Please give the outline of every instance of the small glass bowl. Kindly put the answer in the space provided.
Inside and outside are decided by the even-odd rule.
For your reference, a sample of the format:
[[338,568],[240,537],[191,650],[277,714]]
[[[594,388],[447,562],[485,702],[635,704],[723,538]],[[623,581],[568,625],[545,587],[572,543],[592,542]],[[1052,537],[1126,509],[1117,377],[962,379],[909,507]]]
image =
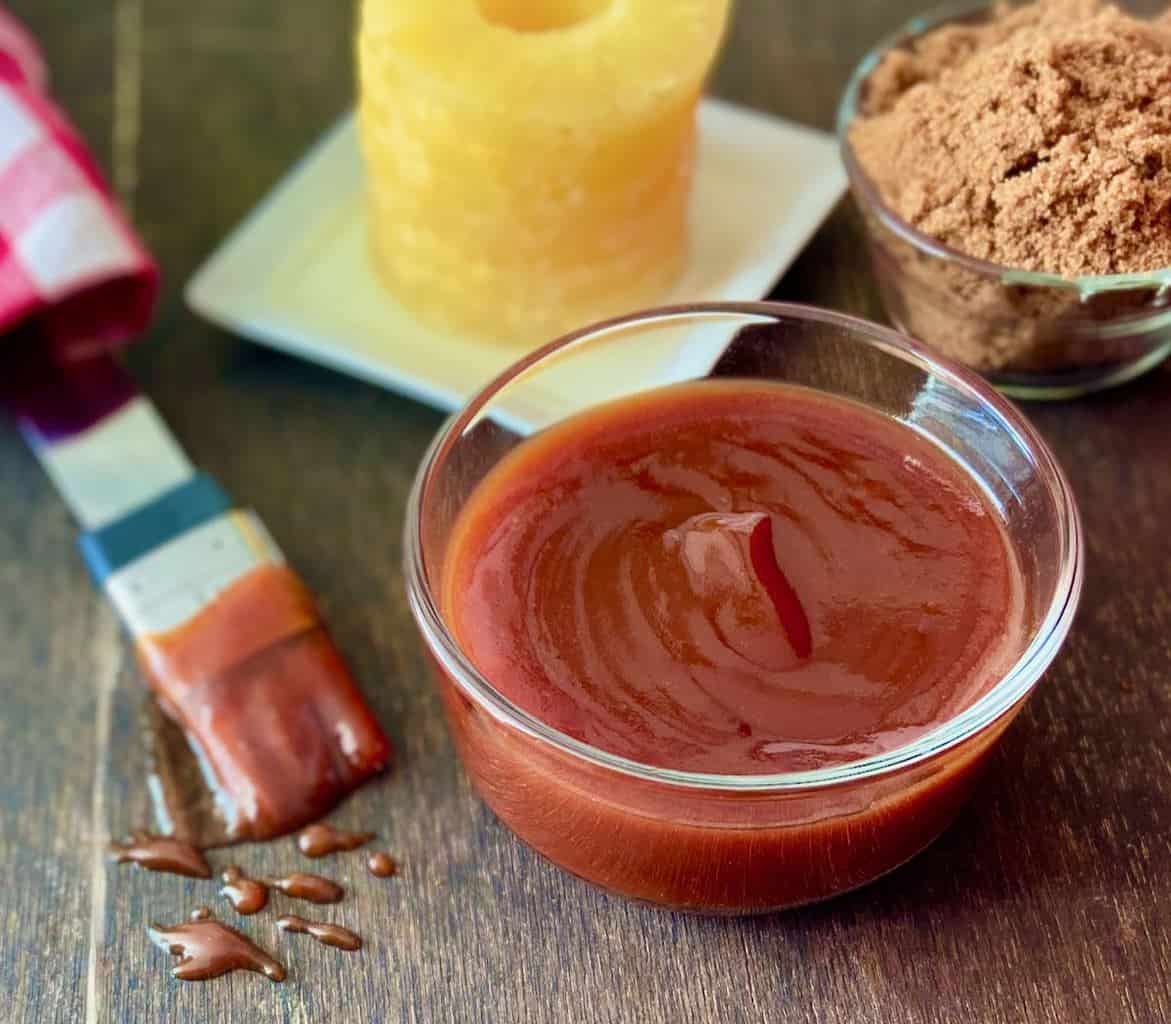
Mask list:
[[[1171,353],[1171,268],[1149,273],[1071,278],[1010,268],[966,255],[916,230],[884,204],[878,190],[861,168],[849,139],[850,130],[865,102],[868,79],[888,53],[912,46],[918,38],[944,25],[975,25],[990,20],[994,8],[967,4],[949,6],[916,18],[874,48],[854,71],[839,108],[836,127],[852,191],[865,221],[875,275],[888,316],[901,330],[983,373],[1003,392],[1025,399],[1066,399],[1121,384],[1156,366]],[[1152,13],[1150,0],[1131,0],[1118,5],[1144,18]]]
[[[1073,495],[1054,458],[1023,416],[975,374],[940,359],[892,330],[831,312],[791,305],[752,303],[676,307],[632,315],[576,332],[527,356],[487,386],[444,426],[421,463],[407,507],[404,560],[409,604],[435,667],[449,728],[468,775],[486,802],[520,838],[561,867],[614,893],[674,909],[723,914],[758,913],[819,900],[866,883],[902,863],[930,843],[959,811],[988,753],[1056,654],[1070,627],[1082,584],[1083,543]],[[782,381],[849,398],[902,421],[943,446],[977,480],[1000,511],[1022,566],[1031,631],[1023,638],[1013,668],[960,713],[914,742],[879,756],[815,770],[770,775],[718,775],[666,769],[638,763],[573,739],[507,699],[473,664],[450,631],[436,593],[453,523],[477,483],[525,436],[582,409],[661,385],[709,377]],[[631,358],[632,347],[654,355],[645,374],[607,372],[607,357]]]

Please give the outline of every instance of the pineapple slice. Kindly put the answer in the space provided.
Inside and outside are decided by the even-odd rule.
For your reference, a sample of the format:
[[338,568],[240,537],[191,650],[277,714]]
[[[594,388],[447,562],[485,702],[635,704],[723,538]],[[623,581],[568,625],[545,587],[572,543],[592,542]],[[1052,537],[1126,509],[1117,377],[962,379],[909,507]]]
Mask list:
[[428,322],[483,338],[527,347],[597,319],[661,301],[683,266],[687,247],[687,211],[695,144],[695,106],[724,30],[730,0],[372,0],[363,0],[358,41],[361,137],[368,169],[372,251],[381,278],[398,300]]

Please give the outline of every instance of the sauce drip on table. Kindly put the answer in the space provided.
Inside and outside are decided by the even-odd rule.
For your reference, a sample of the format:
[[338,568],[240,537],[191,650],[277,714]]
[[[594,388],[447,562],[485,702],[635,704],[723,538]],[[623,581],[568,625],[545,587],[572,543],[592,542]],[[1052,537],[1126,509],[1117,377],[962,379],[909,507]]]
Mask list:
[[321,922],[313,922],[294,915],[285,915],[278,919],[277,924],[280,929],[287,932],[308,934],[323,944],[347,951],[358,951],[362,946],[362,940],[357,934],[339,925]]
[[268,879],[267,884],[288,896],[320,904],[331,904],[341,901],[345,892],[342,886],[331,880],[318,875],[300,872],[292,872],[280,878]]
[[338,829],[325,823],[316,823],[302,830],[297,838],[297,846],[306,857],[319,858],[336,852],[353,850],[364,845],[374,838],[374,833],[366,832],[354,832]]
[[283,965],[263,951],[242,933],[200,913],[207,908],[199,908],[187,922],[171,927],[152,925],[147,929],[152,942],[178,959],[171,972],[178,980],[191,981],[208,980],[236,970],[245,970],[260,973],[274,982],[284,981],[287,972]]
[[638,762],[674,769],[727,774],[768,774],[840,764],[902,747],[970,705],[1012,664],[1026,625],[1021,571],[996,507],[963,468],[930,439],[894,419],[843,399],[774,383],[713,380],[658,389],[574,416],[522,442],[481,481],[456,519],[442,569],[441,605],[456,639],[483,674],[511,701],[571,737]]
[[148,870],[182,875],[197,878],[211,878],[211,869],[201,851],[189,843],[170,836],[155,835],[139,830],[132,832],[129,842],[111,842],[110,849],[113,859],[119,863],[131,862]]
[[389,854],[380,851],[370,853],[365,861],[369,875],[379,878],[389,878],[398,874],[398,866],[396,862]]
[[264,882],[246,876],[239,866],[233,865],[225,869],[220,876],[223,883],[219,893],[226,897],[237,912],[243,915],[251,915],[257,913],[267,905],[269,896],[267,886]]

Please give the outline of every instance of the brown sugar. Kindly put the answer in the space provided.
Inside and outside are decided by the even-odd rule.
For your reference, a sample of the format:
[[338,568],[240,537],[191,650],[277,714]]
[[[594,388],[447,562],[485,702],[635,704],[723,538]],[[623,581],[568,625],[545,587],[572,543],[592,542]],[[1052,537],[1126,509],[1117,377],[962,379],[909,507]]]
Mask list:
[[[1171,12],[1145,22],[1099,0],[1040,0],[1023,6],[1001,6],[983,20],[946,24],[885,55],[864,85],[860,112],[848,135],[858,166],[888,208],[919,231],[964,254],[1012,269],[1072,277],[1151,272],[1171,268]],[[878,275],[891,316],[907,330],[976,368],[1016,372],[1133,359],[1147,340],[1118,333],[1108,342],[1094,326],[1104,318],[1145,315],[1150,289],[1087,302],[1077,288],[1058,289],[1014,284],[927,256],[884,227],[871,223]]]
[[956,26],[928,35],[914,51],[892,55],[874,72],[867,97],[868,115],[856,123],[852,136],[856,155],[890,207],[913,226],[963,253],[1015,268],[1072,276],[1142,272],[1171,267],[1171,21],[1143,22],[1095,0],[1043,0],[982,26]]

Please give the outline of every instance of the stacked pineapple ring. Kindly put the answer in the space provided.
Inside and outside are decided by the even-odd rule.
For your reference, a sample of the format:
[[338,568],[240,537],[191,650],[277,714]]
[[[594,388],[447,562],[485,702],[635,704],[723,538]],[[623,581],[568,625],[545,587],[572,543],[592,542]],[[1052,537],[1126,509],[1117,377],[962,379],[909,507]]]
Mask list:
[[373,0],[363,0],[359,35],[360,123],[369,179],[373,252],[381,278],[397,299],[427,321],[476,336],[529,346],[584,323],[661,300],[683,266],[687,245],[687,207],[694,153],[696,103],[721,39],[730,0]]

